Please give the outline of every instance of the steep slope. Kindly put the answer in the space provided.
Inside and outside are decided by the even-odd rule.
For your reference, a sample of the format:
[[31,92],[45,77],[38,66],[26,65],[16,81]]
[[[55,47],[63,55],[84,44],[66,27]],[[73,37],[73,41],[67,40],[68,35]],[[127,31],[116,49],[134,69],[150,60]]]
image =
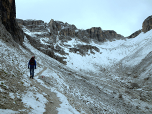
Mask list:
[[[50,113],[56,114],[62,112],[62,110],[65,110],[67,112],[77,112],[66,102],[66,98],[64,96],[54,89],[53,91],[50,87],[49,85],[47,88],[47,84],[41,85],[42,82],[38,83],[39,80],[30,80],[29,75],[29,70],[27,69],[27,65],[30,58],[33,54],[28,48],[27,49],[25,43],[23,44],[24,48],[12,40],[12,43],[4,41],[7,39],[13,39],[9,32],[5,29],[5,27],[1,24],[0,28],[2,28],[0,30],[2,30],[0,38],[0,50],[1,52],[0,59],[1,57],[0,64],[0,105],[1,107],[0,112],[8,114],[9,113],[13,114],[20,113],[26,113],[24,114],[31,113],[38,114],[47,113],[45,114],[52,112]],[[41,75],[46,69],[46,67],[50,67],[47,65],[45,66],[46,63],[49,63],[54,61],[55,66],[59,63],[51,59],[49,61],[44,59],[49,59],[49,57],[45,55],[43,56],[45,57],[37,56],[37,68],[35,78],[36,79],[36,77],[41,77]],[[35,49],[38,53],[38,55],[42,53]],[[62,104],[62,106],[59,105],[63,102],[67,103],[66,104]],[[68,109],[64,109],[65,107]],[[64,97],[64,102],[63,100]]]

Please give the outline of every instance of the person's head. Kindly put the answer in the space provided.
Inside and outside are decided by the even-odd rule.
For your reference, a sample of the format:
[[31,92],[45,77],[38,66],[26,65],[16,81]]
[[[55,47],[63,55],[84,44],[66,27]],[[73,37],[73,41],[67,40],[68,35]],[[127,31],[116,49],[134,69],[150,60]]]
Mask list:
[[32,59],[35,59],[35,56],[32,56]]

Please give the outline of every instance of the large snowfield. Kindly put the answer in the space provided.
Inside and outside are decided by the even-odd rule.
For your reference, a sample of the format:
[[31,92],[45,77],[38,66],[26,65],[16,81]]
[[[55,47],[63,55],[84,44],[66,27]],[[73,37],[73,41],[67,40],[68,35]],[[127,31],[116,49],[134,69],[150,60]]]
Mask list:
[[[16,69],[23,73],[22,79],[25,86],[30,88],[22,95],[18,95],[19,98],[21,98],[26,107],[32,109],[27,113],[32,114],[43,114],[46,110],[46,104],[51,101],[48,101],[45,97],[47,94],[42,88],[45,88],[49,91],[56,94],[60,102],[61,102],[59,107],[57,107],[58,114],[85,114],[92,113],[96,114],[109,113],[117,113],[124,114],[132,112],[135,113],[145,113],[149,114],[152,113],[152,104],[150,100],[149,103],[142,101],[138,98],[132,99],[129,95],[123,94],[124,88],[121,88],[121,83],[127,83],[130,78],[123,77],[122,81],[119,72],[113,72],[114,68],[125,67],[133,67],[141,63],[144,58],[152,52],[152,29],[148,33],[140,33],[137,37],[129,39],[111,41],[107,41],[103,43],[97,44],[93,42],[89,44],[97,47],[101,50],[98,52],[94,51],[95,54],[89,53],[88,55],[82,56],[80,54],[76,53],[69,52],[68,48],[65,48],[65,51],[70,54],[66,56],[67,65],[64,65],[55,60],[36,49],[31,45],[26,37],[24,39],[24,46],[28,49],[26,49],[21,46],[17,48],[10,45],[6,45],[4,41],[0,39],[1,62],[6,60],[7,64],[0,64],[0,68],[13,74]],[[34,54],[37,62],[37,69],[35,69],[35,76],[33,80],[29,78],[29,70],[27,66],[29,60]],[[14,114],[24,112],[23,110],[14,111],[10,109],[0,109],[0,112],[4,114]],[[143,75],[148,75],[146,74],[152,73],[151,69],[152,65],[149,65],[144,73],[144,74],[138,77],[135,81],[143,79]],[[82,43],[78,40],[73,38],[74,39],[66,43],[67,45],[71,45],[71,47],[76,43]],[[41,91],[35,86],[30,86],[36,84],[42,85]],[[140,109],[139,111],[133,112],[137,105]],[[118,98],[122,93],[123,101]],[[136,91],[145,91],[141,87]],[[16,96],[10,92],[10,96],[13,98]],[[9,70],[10,66],[14,66],[14,69]],[[48,39],[42,39],[43,44]],[[3,92],[4,90],[0,87],[0,91]],[[126,106],[122,105],[126,102]],[[149,78],[152,78],[151,74]],[[146,110],[145,107],[149,107]],[[127,109],[124,108],[127,107]]]

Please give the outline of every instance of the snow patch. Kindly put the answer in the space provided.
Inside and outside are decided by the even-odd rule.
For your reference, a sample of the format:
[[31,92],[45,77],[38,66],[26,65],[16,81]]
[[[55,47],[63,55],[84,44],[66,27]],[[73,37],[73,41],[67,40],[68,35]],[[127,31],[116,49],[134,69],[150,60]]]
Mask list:
[[3,114],[18,114],[19,112],[18,111],[14,111],[9,109],[0,109],[0,112]]
[[25,105],[26,103],[26,105],[29,109],[31,106],[32,110],[33,108],[32,113],[37,114],[41,114],[45,112],[45,105],[48,101],[47,100],[42,94],[36,93],[35,94],[31,92],[28,91],[25,95],[23,95],[22,101]]

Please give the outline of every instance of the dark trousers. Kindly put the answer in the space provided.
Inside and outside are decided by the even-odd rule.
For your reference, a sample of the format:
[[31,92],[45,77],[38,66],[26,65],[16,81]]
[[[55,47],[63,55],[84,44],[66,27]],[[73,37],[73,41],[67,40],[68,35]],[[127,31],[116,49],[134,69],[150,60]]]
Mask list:
[[30,67],[30,77],[32,74],[32,79],[34,76],[34,67]]

